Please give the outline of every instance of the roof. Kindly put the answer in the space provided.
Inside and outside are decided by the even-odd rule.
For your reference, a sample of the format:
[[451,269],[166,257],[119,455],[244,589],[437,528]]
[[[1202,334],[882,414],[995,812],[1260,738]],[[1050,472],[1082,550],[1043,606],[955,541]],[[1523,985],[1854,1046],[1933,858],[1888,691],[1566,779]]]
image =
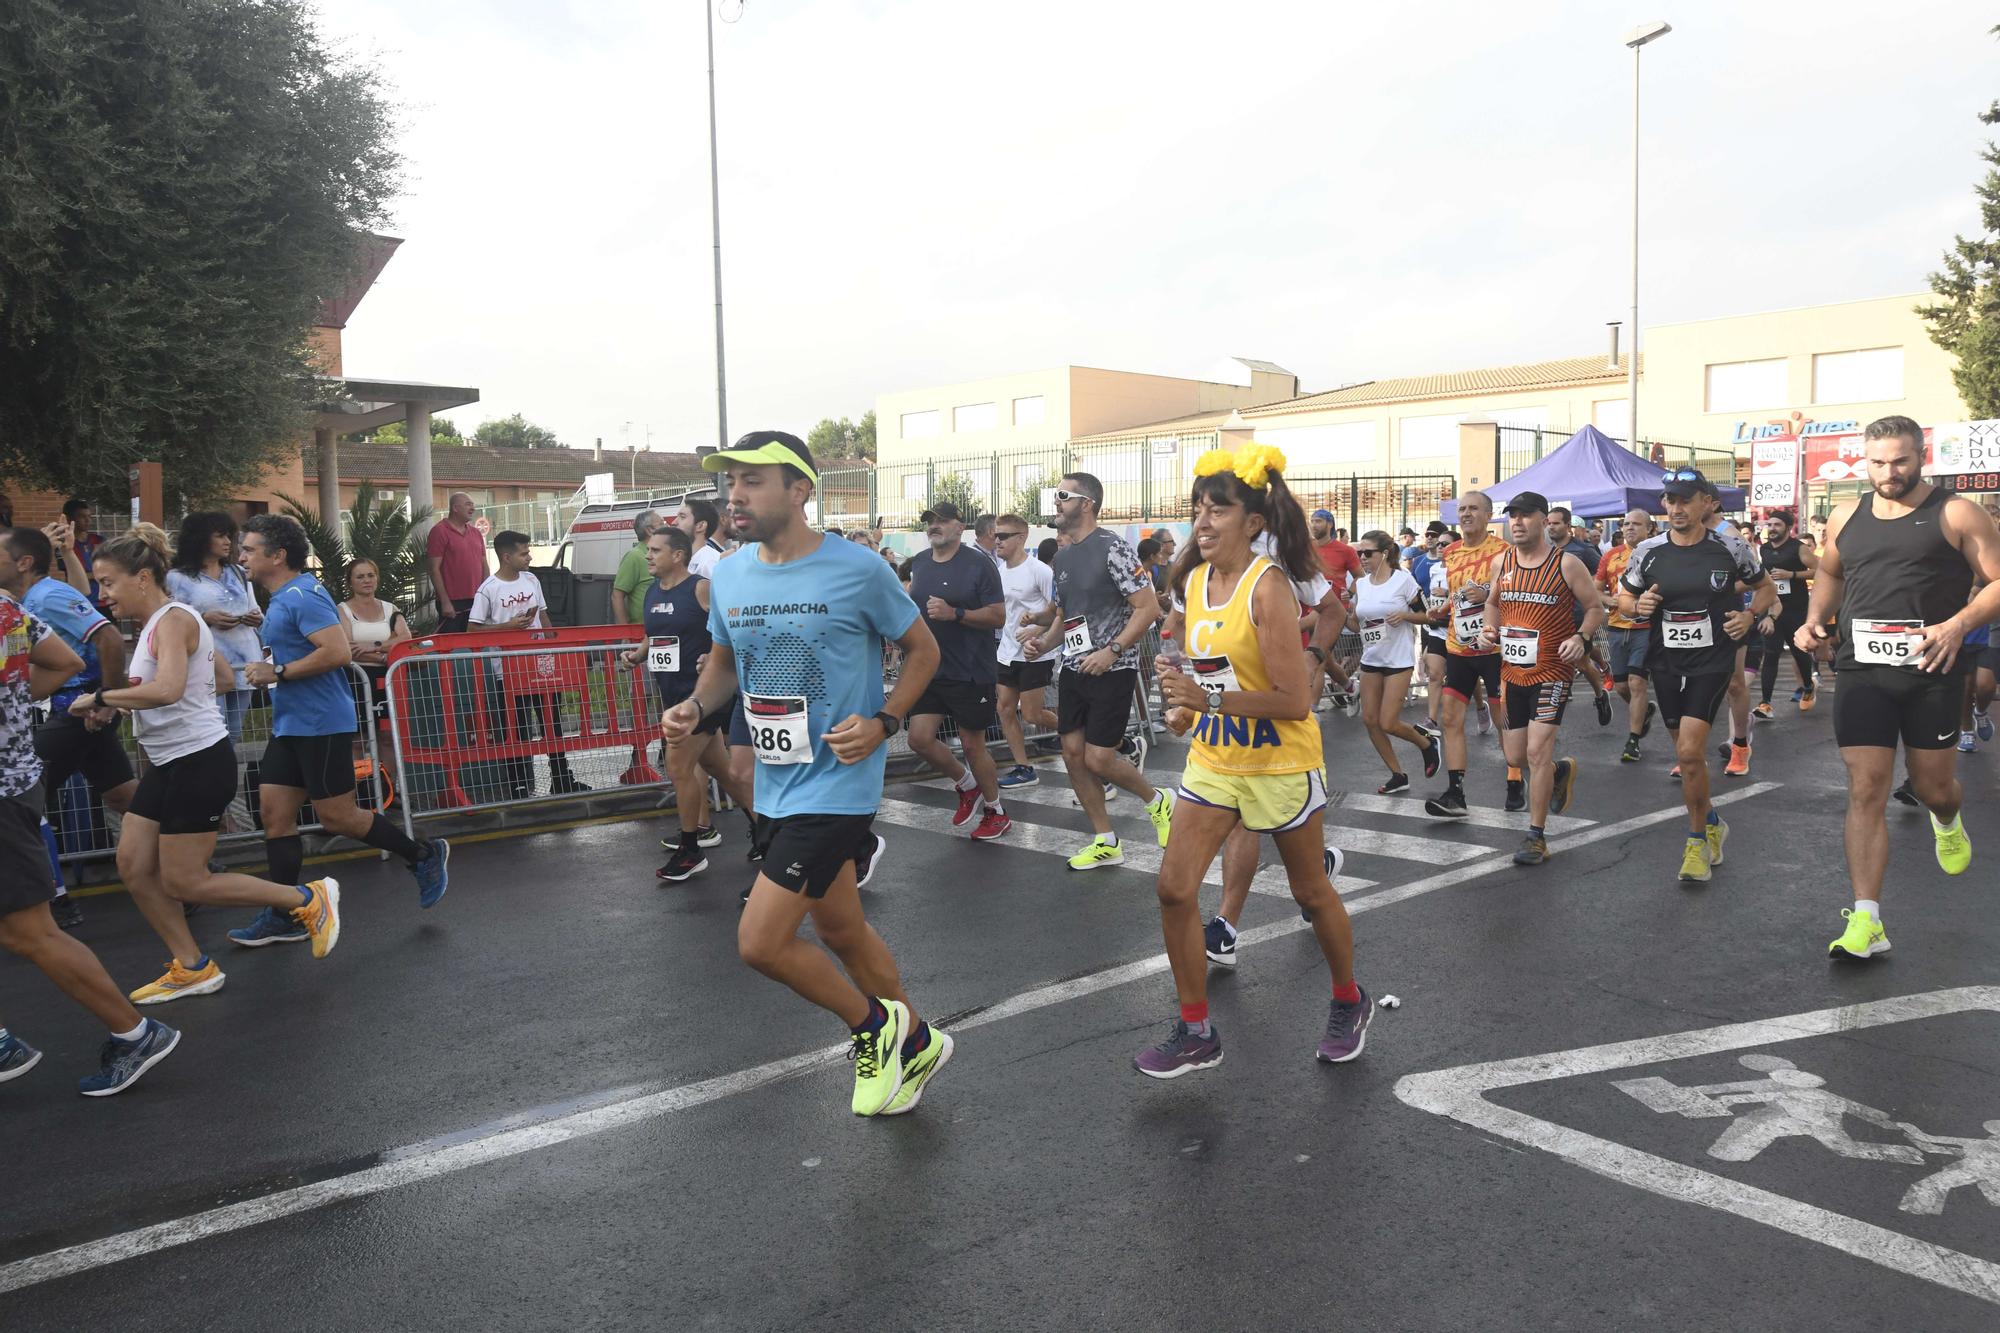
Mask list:
[[[623,486],[632,475],[633,459],[624,451],[609,452],[600,460],[591,450],[559,448],[516,449],[474,445],[450,446],[434,444],[430,454],[435,485],[487,484],[577,487],[589,473],[613,472]],[[409,476],[406,446],[342,442],[337,449],[341,481],[401,479]],[[672,485],[706,478],[696,454],[641,451],[636,459],[638,485]],[[317,477],[317,451],[309,446],[303,450],[306,477]]]
[[1500,393],[1623,381],[1627,373],[1623,356],[1616,369],[1609,367],[1602,354],[1482,369],[1372,381],[1242,410],[1244,418],[1289,414],[1303,410],[1458,397],[1484,393]]
[[1250,368],[1254,371],[1283,375],[1292,375],[1290,371],[1274,362],[1250,358],[1234,357],[1233,359]]
[[1129,439],[1139,436],[1156,436],[1173,434],[1180,431],[1218,430],[1239,410],[1247,414],[1249,409],[1223,408],[1140,425],[1075,437],[1068,442],[1075,446],[1100,442]]
[[317,380],[325,396],[315,407],[314,428],[330,429],[341,435],[353,434],[407,418],[410,403],[425,405],[433,414],[479,401],[478,388],[441,385],[423,382],[322,376]]

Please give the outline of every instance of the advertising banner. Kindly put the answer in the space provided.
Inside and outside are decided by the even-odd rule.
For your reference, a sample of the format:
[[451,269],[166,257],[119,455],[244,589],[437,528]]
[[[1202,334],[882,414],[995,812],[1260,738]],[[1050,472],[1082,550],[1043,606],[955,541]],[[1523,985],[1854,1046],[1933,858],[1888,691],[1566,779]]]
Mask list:
[[1928,430],[1930,445],[1925,473],[1939,486],[1949,490],[1981,493],[2000,492],[2000,421],[1982,420],[1943,423]]
[[1759,440],[1753,444],[1750,493],[1747,502],[1754,508],[1793,506],[1797,501],[1800,441],[1795,437]]

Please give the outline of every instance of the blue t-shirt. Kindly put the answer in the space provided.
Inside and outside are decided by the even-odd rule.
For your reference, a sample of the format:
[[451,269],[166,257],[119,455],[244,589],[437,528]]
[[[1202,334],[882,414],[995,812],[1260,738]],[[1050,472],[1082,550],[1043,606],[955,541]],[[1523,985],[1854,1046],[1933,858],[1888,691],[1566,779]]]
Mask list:
[[759,547],[741,551],[718,563],[712,577],[709,629],[715,642],[732,649],[747,712],[753,696],[805,698],[810,763],[756,764],[757,813],[775,818],[801,814],[868,814],[879,808],[886,763],[886,744],[856,765],[841,764],[823,740],[825,732],[852,714],[868,719],[883,708],[882,641],[901,637],[917,618],[917,609],[881,556],[856,543],[823,537],[816,551],[786,564],[765,563]]
[[[928,551],[919,552],[910,563],[911,578],[909,595],[921,615],[929,597],[935,596],[950,605],[971,612],[1005,601],[997,565],[979,547],[961,545],[951,560],[940,562]],[[940,662],[935,676],[938,680],[992,684],[997,680],[998,629],[970,626],[951,620],[928,620],[928,625],[940,648]]]
[[107,622],[88,598],[67,583],[45,575],[29,588],[21,603],[30,613],[53,629],[63,641],[83,659],[83,669],[68,680],[50,700],[51,716],[62,716],[76,697],[97,688],[101,682],[114,689],[126,682],[102,682],[100,660],[90,637]]
[[[273,735],[314,736],[354,732],[358,721],[345,670],[336,670],[272,686]],[[317,651],[309,635],[341,624],[334,603],[321,585],[310,575],[301,572],[271,595],[261,633],[273,664],[297,662]]]

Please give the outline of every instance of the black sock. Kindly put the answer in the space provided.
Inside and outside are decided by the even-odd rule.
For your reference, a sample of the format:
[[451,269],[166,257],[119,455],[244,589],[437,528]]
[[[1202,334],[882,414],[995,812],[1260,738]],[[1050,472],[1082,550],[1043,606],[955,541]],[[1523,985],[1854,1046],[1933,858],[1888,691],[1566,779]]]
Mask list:
[[1465,770],[1450,770],[1448,790],[1462,793]]
[[1539,840],[1545,836],[1545,827],[1531,824],[1528,828],[1529,835]]
[[870,996],[869,1001],[869,1014],[862,1024],[850,1030],[858,1034],[879,1032],[886,1023],[887,1011],[878,998]]
[[427,845],[421,846],[395,825],[378,813],[372,816],[371,826],[361,839],[367,845],[391,852],[413,865],[430,854]]
[[296,886],[301,883],[300,877],[303,865],[303,839],[296,834],[279,837],[266,837],[266,847],[269,872],[273,881],[289,886]]
[[1749,743],[1747,737],[1733,737],[1732,742],[1735,746],[1747,748]]
[[930,1043],[930,1030],[927,1023],[920,1020],[915,1031],[905,1039],[900,1049],[900,1057],[906,1060],[922,1052]]

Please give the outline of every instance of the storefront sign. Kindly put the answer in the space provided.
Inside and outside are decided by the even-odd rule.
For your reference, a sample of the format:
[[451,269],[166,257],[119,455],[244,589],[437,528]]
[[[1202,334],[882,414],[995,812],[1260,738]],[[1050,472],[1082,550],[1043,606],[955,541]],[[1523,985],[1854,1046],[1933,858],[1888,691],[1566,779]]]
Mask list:
[[1798,474],[1800,455],[1800,442],[1796,437],[1758,440],[1753,446],[1749,504],[1755,508],[1790,506],[1797,502]]
[[1758,425],[1745,421],[1737,421],[1733,441],[1738,444],[1781,439],[1802,439],[1825,435],[1840,435],[1856,431],[1860,425],[1857,420],[1816,421],[1806,418],[1801,411],[1793,411],[1786,418],[1772,419]]

